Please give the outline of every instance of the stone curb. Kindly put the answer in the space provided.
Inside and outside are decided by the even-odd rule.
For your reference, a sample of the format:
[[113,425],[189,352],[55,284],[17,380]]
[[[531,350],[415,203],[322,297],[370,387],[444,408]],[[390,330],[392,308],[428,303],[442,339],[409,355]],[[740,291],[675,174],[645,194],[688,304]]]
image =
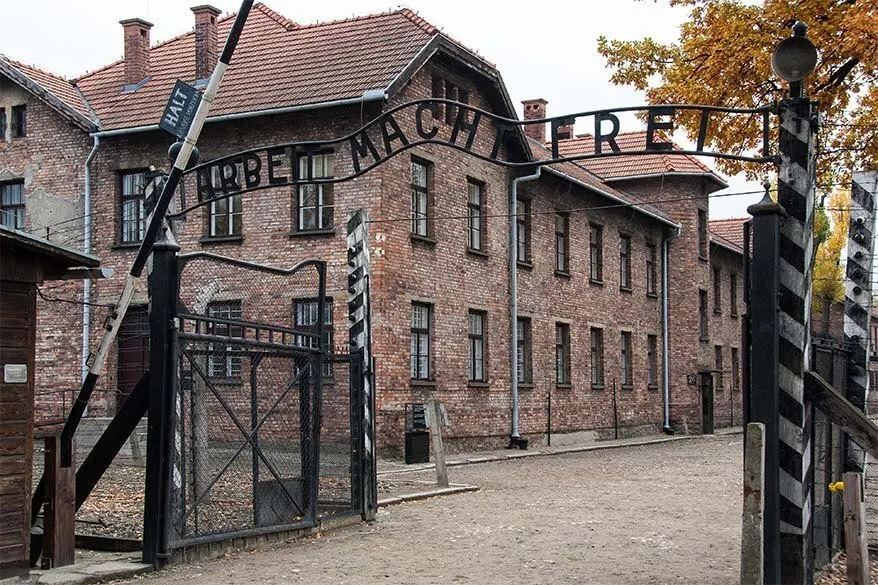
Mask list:
[[406,502],[423,500],[434,497],[443,496],[461,493],[479,491],[479,486],[461,485],[447,487],[431,490],[382,499],[378,500],[378,507],[383,507],[400,504]]
[[73,565],[48,571],[32,571],[29,579],[21,583],[31,583],[35,585],[87,585],[114,580],[129,579],[135,576],[149,572],[153,570],[152,565],[134,562],[122,561],[109,561],[98,564],[82,566]]
[[[508,454],[469,457],[465,459],[447,460],[446,466],[451,467],[483,463],[514,460],[529,457],[561,455],[565,454],[650,445],[670,442],[738,435],[743,433],[743,428],[737,428],[730,430],[724,430],[713,435],[691,435],[654,437],[626,442],[611,442],[546,450],[522,451],[513,451]],[[411,465],[404,468],[383,470],[377,472],[377,476],[405,473],[410,473],[435,469],[435,464],[429,463]]]

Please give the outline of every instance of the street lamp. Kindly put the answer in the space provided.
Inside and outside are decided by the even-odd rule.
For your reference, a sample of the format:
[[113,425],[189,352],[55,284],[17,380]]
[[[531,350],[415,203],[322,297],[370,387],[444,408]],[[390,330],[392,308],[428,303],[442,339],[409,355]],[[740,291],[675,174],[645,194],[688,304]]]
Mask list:
[[802,80],[814,71],[818,58],[817,50],[811,41],[806,36],[807,26],[804,22],[798,21],[793,25],[793,35],[778,44],[772,56],[771,63],[774,73],[790,83],[790,98],[803,98]]

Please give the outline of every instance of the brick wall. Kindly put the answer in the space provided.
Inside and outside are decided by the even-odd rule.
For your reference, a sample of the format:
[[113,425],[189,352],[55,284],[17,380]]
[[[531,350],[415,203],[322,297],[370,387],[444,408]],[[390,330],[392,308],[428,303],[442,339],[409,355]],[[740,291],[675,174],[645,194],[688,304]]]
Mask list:
[[[183,251],[204,250],[278,266],[289,266],[308,258],[323,258],[330,264],[327,292],[334,300],[335,345],[346,345],[346,255],[343,220],[354,208],[368,208],[373,262],[373,348],[377,364],[379,446],[400,445],[404,433],[404,405],[435,395],[446,404],[450,418],[449,439],[460,444],[496,445],[504,442],[511,428],[509,371],[508,190],[514,173],[447,148],[429,145],[398,154],[364,177],[334,185],[334,229],[322,234],[299,234],[294,231],[294,190],[285,187],[244,194],[242,238],[207,239],[208,205],[190,214],[177,228]],[[668,227],[628,208],[606,208],[608,201],[546,172],[540,181],[521,184],[520,197],[531,200],[531,266],[518,268],[520,315],[531,319],[533,383],[521,386],[521,434],[539,437],[547,426],[546,397],[552,392],[554,430],[562,432],[593,428],[613,432],[613,379],[619,424],[626,433],[662,427],[661,354],[661,248]],[[698,288],[711,291],[711,258],[699,259],[695,209],[708,206],[702,179],[688,177],[632,182],[621,187],[660,204],[684,229],[670,244],[671,419],[677,431],[698,430],[701,410],[697,390],[686,386],[686,374],[714,366],[714,340],[698,341]],[[95,302],[115,303],[137,247],[120,245],[120,171],[169,166],[166,152],[173,138],[156,131],[104,138],[94,162],[94,252],[115,275],[95,284]],[[377,112],[354,107],[207,124],[199,141],[202,162],[237,151],[299,140],[333,138],[354,131]],[[257,279],[218,278],[216,300],[241,299],[243,318],[290,326],[293,300],[315,296],[305,283],[278,289],[276,295],[265,295]],[[433,307],[431,381],[413,382],[410,375],[411,302],[427,302]],[[476,81],[430,63],[387,106],[430,95],[433,74],[470,91],[470,104],[490,110],[488,99]],[[411,237],[411,162],[413,156],[430,165],[431,227],[428,238]],[[467,179],[478,181],[485,191],[485,253],[466,251]],[[469,310],[486,313],[486,384],[467,381]],[[78,324],[50,329],[70,355],[53,354],[54,378],[79,382]],[[112,415],[118,388],[118,351],[114,348],[89,408],[92,415]],[[554,273],[555,211],[569,211],[569,276]],[[555,323],[566,323],[570,332],[570,385],[559,387],[555,380]],[[589,223],[603,225],[603,283],[591,283],[588,272]],[[590,329],[603,330],[605,382],[602,389],[591,384]],[[91,143],[82,131],[52,129],[54,135],[68,136],[78,150],[70,151],[69,162],[78,178]],[[631,236],[631,291],[619,289],[620,236]],[[622,388],[621,339],[623,330],[631,336],[632,386]],[[646,294],[646,245],[656,245],[656,295]],[[184,274],[183,295],[203,291],[212,282],[210,273]],[[647,343],[651,335],[657,336],[657,386],[647,385]],[[107,309],[94,310],[92,347],[97,347]],[[139,281],[132,303],[146,304],[146,278]],[[348,156],[337,156],[335,175],[350,173]],[[190,205],[197,191],[193,176],[184,183]],[[726,323],[710,330],[733,330],[735,321],[725,315]],[[450,125],[437,120],[440,137],[450,135]],[[669,203],[657,202],[682,196],[691,199]],[[55,152],[54,144],[45,144],[40,152]],[[735,259],[718,259],[727,269]],[[41,346],[51,350],[50,339],[42,339]],[[34,161],[39,156],[30,152],[23,160]],[[81,312],[72,304],[71,319]],[[403,131],[415,132],[401,119]]]
[[[24,181],[26,220],[25,229],[51,241],[81,250],[83,217],[82,198],[84,190],[85,161],[93,142],[84,131],[64,119],[56,112],[24,90],[4,79],[0,81],[0,107],[5,107],[8,121],[12,105],[26,104],[27,137],[12,138],[8,127],[4,133],[6,140],[0,142],[0,181]],[[37,320],[37,344],[35,382],[36,420],[40,422],[64,418],[81,381],[81,337],[82,309],[80,305],[61,302],[46,302],[38,297]],[[82,283],[74,281],[45,282],[40,289],[47,298],[81,301]]]

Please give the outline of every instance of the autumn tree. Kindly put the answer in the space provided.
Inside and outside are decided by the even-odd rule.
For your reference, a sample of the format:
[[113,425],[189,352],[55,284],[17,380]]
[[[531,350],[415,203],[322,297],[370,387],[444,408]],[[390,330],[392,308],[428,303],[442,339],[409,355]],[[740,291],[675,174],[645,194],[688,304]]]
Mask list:
[[[667,0],[671,6],[691,6],[688,20],[680,26],[678,42],[663,45],[650,38],[633,41],[598,39],[598,48],[613,71],[611,82],[645,91],[650,103],[685,103],[749,108],[770,104],[784,97],[787,86],[771,71],[770,58],[778,43],[790,36],[792,24],[799,19],[809,25],[808,36],[819,50],[820,58],[815,72],[806,79],[805,92],[820,103],[822,118],[819,141],[818,170],[821,184],[846,180],[851,169],[878,168],[878,4],[878,0],[765,0],[755,3],[738,0]],[[712,119],[708,143],[716,149],[728,153],[758,150],[761,146],[760,125],[756,119],[728,115]],[[727,174],[747,173],[750,178],[756,178],[766,170],[756,165],[719,159],[716,164]],[[700,125],[696,114],[679,112],[676,121],[694,142]]]
[[822,305],[826,302],[840,302],[844,301],[845,287],[844,267],[841,255],[847,242],[848,228],[850,219],[851,191],[846,188],[835,188],[828,198],[826,208],[831,218],[832,228],[825,240],[817,249],[813,272],[813,283],[812,292],[815,303]]

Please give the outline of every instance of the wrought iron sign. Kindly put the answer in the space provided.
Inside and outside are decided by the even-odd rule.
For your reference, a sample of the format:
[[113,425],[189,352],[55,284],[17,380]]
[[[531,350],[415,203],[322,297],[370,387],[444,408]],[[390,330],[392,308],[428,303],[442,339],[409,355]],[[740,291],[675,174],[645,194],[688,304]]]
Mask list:
[[[456,149],[483,160],[507,167],[528,167],[612,156],[645,155],[661,152],[684,155],[698,155],[760,163],[776,163],[769,153],[769,116],[775,109],[771,106],[749,109],[686,105],[645,106],[593,111],[536,120],[516,120],[502,117],[466,104],[440,99],[424,99],[402,104],[384,113],[350,135],[325,141],[305,141],[255,149],[229,155],[192,168],[184,174],[196,173],[197,203],[184,210],[181,214],[214,200],[245,192],[293,185],[335,183],[351,180],[371,170],[401,152],[424,144],[438,144]],[[763,145],[761,153],[729,154],[706,149],[712,118],[729,115],[751,117],[762,127]],[[510,161],[501,157],[501,148],[506,140],[517,132],[517,127],[549,123],[551,143],[549,157],[538,160]],[[559,128],[583,119],[590,120],[594,129],[594,152],[563,155],[559,150]],[[638,113],[646,117],[647,141],[643,150],[622,150],[615,139],[620,132],[619,114]],[[682,114],[699,116],[700,129],[694,150],[679,150],[661,136],[671,135],[676,127],[675,117]],[[336,154],[335,168],[346,173],[328,178],[314,177],[311,158],[328,150]],[[448,108],[455,112],[453,125],[439,123],[441,108]],[[300,174],[298,160],[307,156],[306,174]]]

